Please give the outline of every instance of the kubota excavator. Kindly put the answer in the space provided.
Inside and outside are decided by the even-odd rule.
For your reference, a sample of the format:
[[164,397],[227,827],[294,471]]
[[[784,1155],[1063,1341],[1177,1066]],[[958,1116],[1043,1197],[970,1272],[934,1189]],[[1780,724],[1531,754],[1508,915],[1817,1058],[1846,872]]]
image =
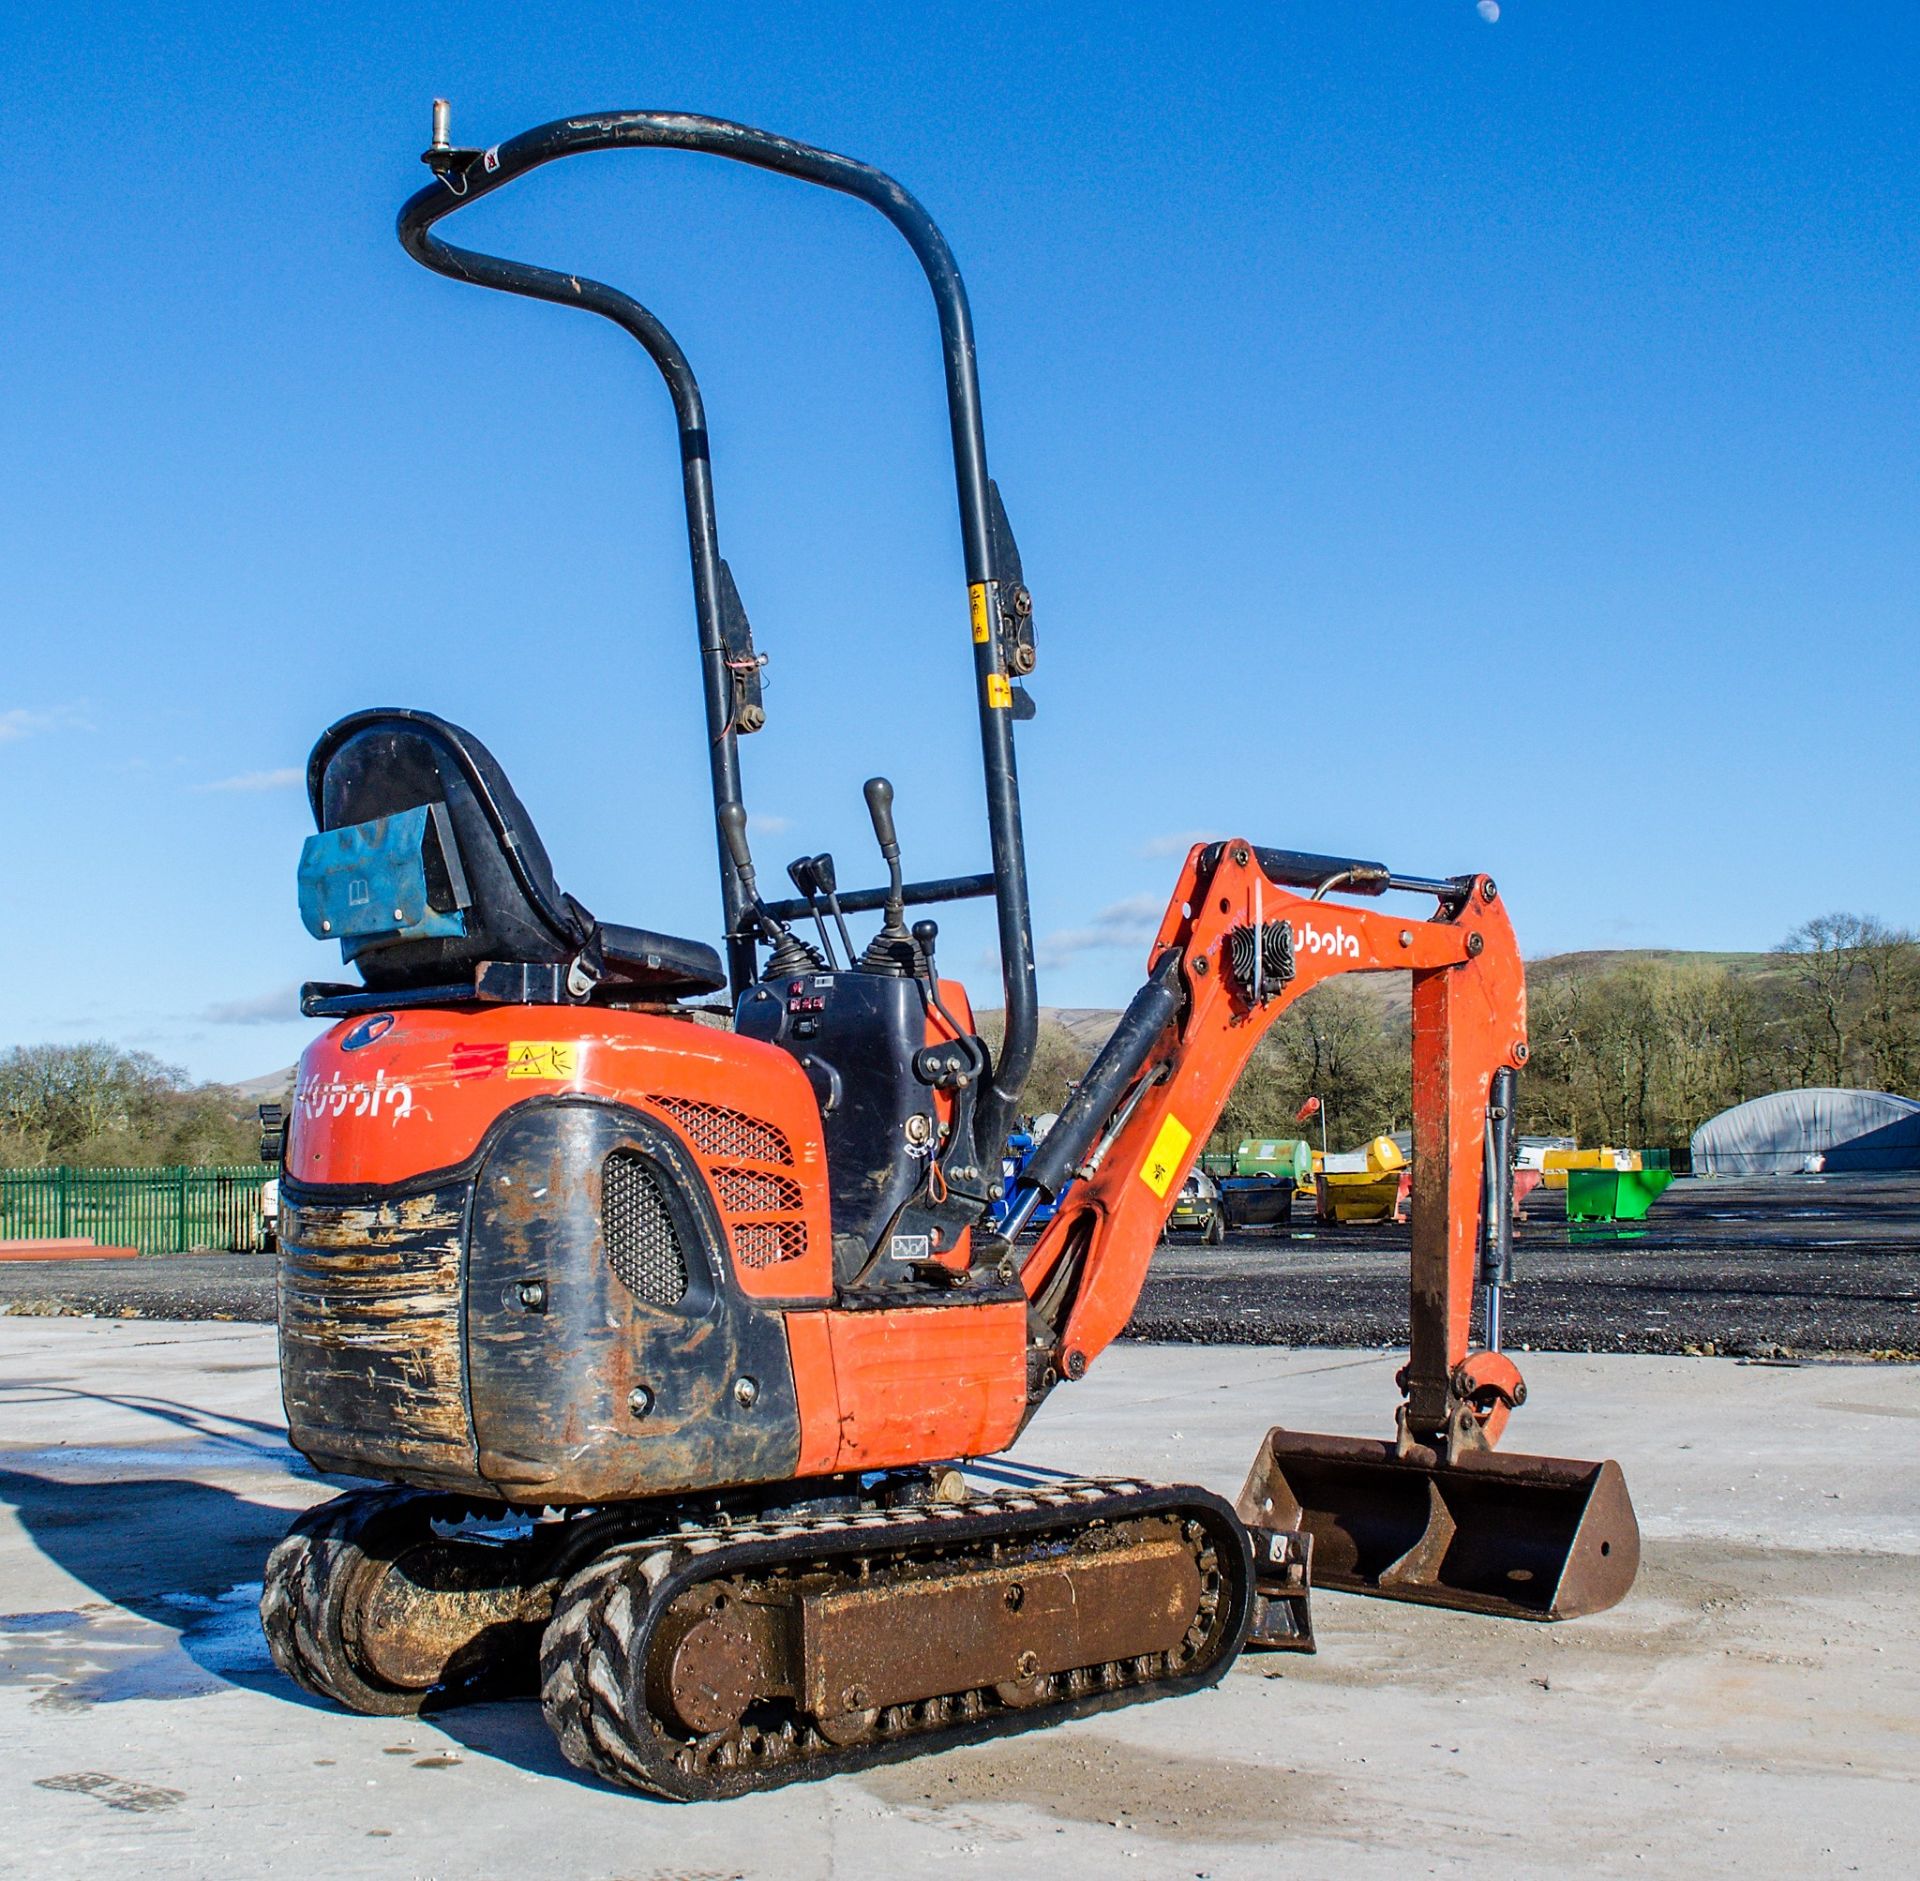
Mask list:
[[[1308,1583],[1539,1620],[1596,1612],[1623,1597],[1637,1568],[1637,1527],[1618,1467],[1507,1454],[1493,1447],[1525,1388],[1499,1343],[1499,1299],[1509,1272],[1512,1079],[1527,1057],[1522,967],[1502,900],[1488,875],[1410,876],[1369,861],[1220,841],[1190,851],[1149,954],[1147,979],[1030,1162],[998,1231],[987,1220],[1039,1024],[1013,742],[1035,656],[1031,597],[985,457],[969,306],[947,242],[909,193],[868,165],[723,120],[639,110],[566,118],[484,150],[454,146],[437,102],[428,185],[399,215],[406,251],[444,275],[601,314],[640,341],[666,380],[678,423],[716,821],[726,957],[705,943],[600,920],[567,895],[505,774],[477,738],[421,710],[355,712],[320,738],[307,773],[317,828],[300,862],[302,917],[358,969],[358,984],[309,984],[303,1010],[335,1022],[303,1055],[282,1157],[279,1311],[283,1395],[293,1444],[321,1470],[378,1479],[302,1515],[267,1564],[261,1615],[278,1665],[309,1689],[363,1713],[401,1713],[534,1681],[567,1757],[614,1782],[674,1798],[722,1797],[1207,1686],[1247,1644],[1311,1649]],[[885,780],[864,786],[888,880],[843,894],[828,856],[793,864],[794,898],[762,897],[747,840],[737,741],[762,724],[761,659],[718,542],[702,400],[684,353],[647,308],[594,280],[454,248],[433,232],[441,218],[559,157],[621,147],[706,152],[849,194],[883,213],[924,268],[941,325],[968,594],[992,867],[974,876],[906,881]],[[1169,1206],[1260,1037],[1293,1000],[1336,973],[1412,975],[1414,1175],[1409,1354],[1393,1437],[1377,1441],[1269,1430],[1236,1508],[1198,1487],[1055,1476],[1000,1457],[1055,1389],[1078,1379],[1128,1322]],[[1005,1034],[991,1053],[918,908],[969,897],[994,901],[1004,984]],[[846,917],[875,913],[879,931],[856,951]],[[1393,891],[1417,899],[1412,913],[1355,904]]]

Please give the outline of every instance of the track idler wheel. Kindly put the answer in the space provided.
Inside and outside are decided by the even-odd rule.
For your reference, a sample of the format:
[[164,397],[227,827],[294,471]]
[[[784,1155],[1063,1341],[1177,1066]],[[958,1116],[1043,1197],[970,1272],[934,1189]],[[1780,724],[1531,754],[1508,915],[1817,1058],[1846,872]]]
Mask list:
[[551,1587],[534,1578],[528,1544],[440,1534],[434,1524],[456,1524],[470,1515],[462,1500],[393,1486],[351,1492],[301,1515],[267,1560],[260,1606],[262,1626],[277,1667],[306,1690],[362,1714],[396,1716],[462,1698],[517,1695],[533,1690],[539,1627],[551,1605]]

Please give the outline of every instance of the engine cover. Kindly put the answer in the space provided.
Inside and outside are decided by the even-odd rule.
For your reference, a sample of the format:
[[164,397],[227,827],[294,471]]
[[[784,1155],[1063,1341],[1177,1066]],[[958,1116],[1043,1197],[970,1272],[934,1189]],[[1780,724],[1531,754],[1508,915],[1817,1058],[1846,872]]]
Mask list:
[[818,1111],[802,1070],[780,1050],[660,1015],[565,1009],[461,1008],[374,1015],[334,1026],[303,1058],[287,1144],[280,1283],[281,1372],[292,1442],[319,1467],[538,1505],[583,1503],[787,1478],[800,1460],[800,1424],[783,1308],[827,1303],[832,1261]]

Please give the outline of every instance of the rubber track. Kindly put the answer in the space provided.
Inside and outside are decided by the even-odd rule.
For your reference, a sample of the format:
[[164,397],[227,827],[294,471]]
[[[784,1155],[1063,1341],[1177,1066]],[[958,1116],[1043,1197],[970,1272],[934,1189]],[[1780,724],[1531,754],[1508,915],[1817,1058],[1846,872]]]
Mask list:
[[404,1691],[374,1680],[355,1664],[340,1624],[340,1606],[349,1584],[369,1561],[362,1540],[421,1497],[419,1492],[393,1485],[343,1494],[302,1514],[271,1552],[264,1571],[260,1608],[261,1624],[276,1666],[305,1690],[351,1710],[368,1715],[402,1716],[417,1713],[428,1695],[425,1691]]
[[[1246,1535],[1225,1503],[1204,1490],[1115,1481],[1068,1481],[968,1500],[831,1517],[791,1517],[615,1544],[573,1577],[561,1592],[540,1649],[543,1710],[568,1760],[610,1782],[673,1800],[716,1799],[865,1767],[1032,1729],[1142,1701],[1204,1689],[1222,1677],[1243,1645],[1252,1604],[1253,1570]],[[645,1658],[657,1624],[678,1597],[705,1580],[831,1566],[839,1559],[936,1550],[948,1560],[961,1550],[1164,1515],[1199,1523],[1215,1559],[1218,1585],[1192,1665],[1178,1672],[1140,1671],[1138,1659],[1053,1676],[1064,1695],[1028,1707],[1005,1706],[989,1692],[958,1693],[881,1712],[875,1738],[852,1745],[832,1745],[802,1717],[771,1729],[745,1724],[708,1739],[689,1739],[654,1720],[645,1710]]]
[[[265,1566],[259,1610],[263,1630],[276,1666],[308,1692],[363,1715],[404,1716],[480,1697],[515,1695],[499,1649],[429,1689],[395,1687],[361,1661],[352,1620],[364,1581],[385,1573],[395,1556],[427,1536],[433,1520],[457,1522],[471,1515],[498,1512],[455,1495],[398,1485],[381,1485],[344,1493],[303,1513],[272,1551]],[[521,1696],[529,1690],[524,1672],[517,1687]]]

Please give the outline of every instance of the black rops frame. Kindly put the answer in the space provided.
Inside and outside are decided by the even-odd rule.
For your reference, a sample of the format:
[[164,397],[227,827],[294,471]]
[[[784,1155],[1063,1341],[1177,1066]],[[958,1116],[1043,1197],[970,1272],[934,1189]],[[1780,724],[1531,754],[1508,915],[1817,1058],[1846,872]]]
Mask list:
[[[1006,643],[1015,569],[996,565],[1012,553],[994,528],[971,318],[965,288],[947,242],[925,209],[895,180],[865,163],[732,122],[683,113],[625,111],[566,118],[535,128],[484,151],[450,145],[443,108],[436,104],[433,147],[425,154],[438,179],[402,206],[398,236],[412,258],[451,278],[594,312],[624,329],[648,351],[668,385],[678,423],[711,756],[711,777],[731,979],[736,999],[758,971],[744,888],[718,829],[719,812],[742,801],[732,685],[722,621],[722,580],[707,433],[699,388],[685,355],[661,323],[633,298],[596,280],[456,248],[430,232],[440,219],[547,162],[585,152],[626,147],[675,149],[719,156],[854,196],[879,210],[905,238],[927,276],[939,317],[967,583],[984,591],[988,631],[974,637],[977,694],[993,874],[907,886],[909,903],[956,898],[956,892],[991,893],[996,905],[1007,1024],[990,1092],[983,1095],[977,1140],[988,1145],[1003,1140],[1031,1065],[1037,1032],[1038,1002],[1010,703]],[[879,906],[884,890],[842,896],[841,907]]]

